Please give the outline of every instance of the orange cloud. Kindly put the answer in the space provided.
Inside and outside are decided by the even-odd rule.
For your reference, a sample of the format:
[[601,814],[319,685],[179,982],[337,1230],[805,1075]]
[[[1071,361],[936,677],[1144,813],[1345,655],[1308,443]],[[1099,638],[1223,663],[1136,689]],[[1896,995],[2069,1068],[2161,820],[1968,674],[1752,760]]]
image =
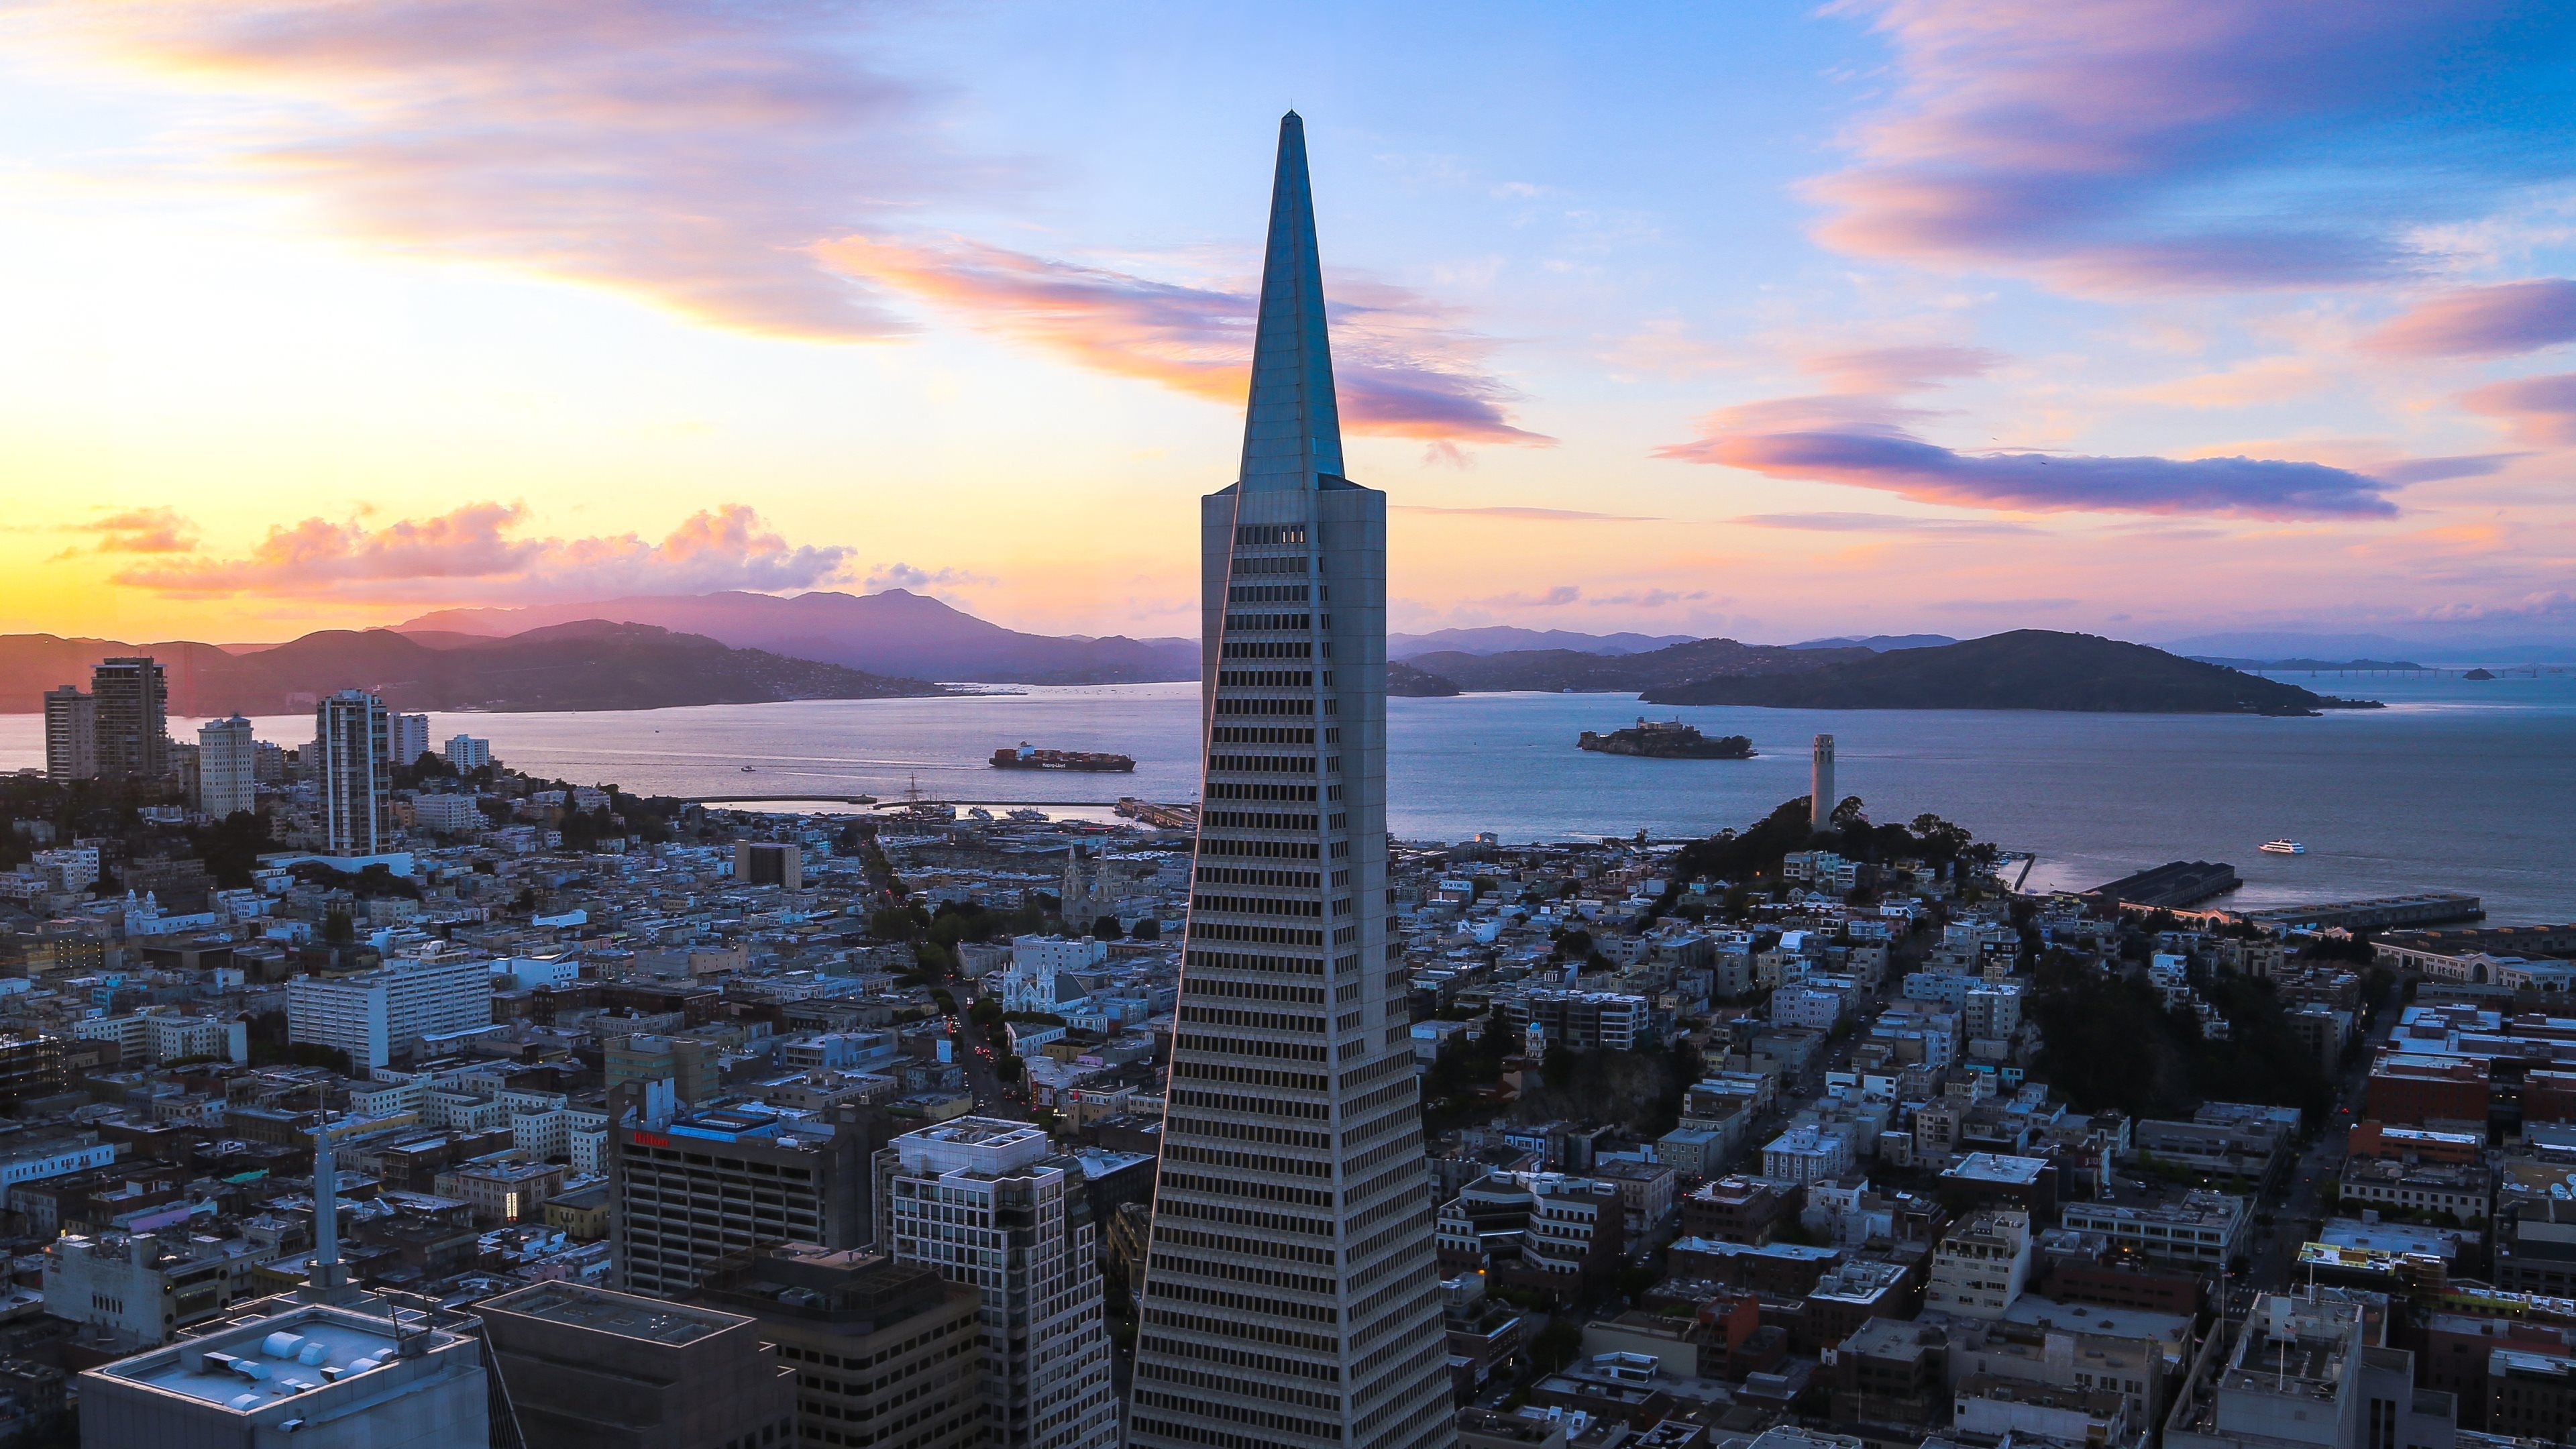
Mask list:
[[[1247,294],[1160,281],[1026,254],[957,237],[931,243],[852,235],[816,247],[816,255],[836,266],[959,313],[971,326],[1061,355],[1093,370],[1150,381],[1208,400],[1239,406],[1246,395],[1255,303]],[[1555,440],[1514,426],[1507,408],[1517,394],[1479,367],[1492,343],[1465,331],[1438,304],[1400,287],[1340,279],[1332,306],[1336,380],[1343,420],[1352,432],[1443,441],[1549,445]]]

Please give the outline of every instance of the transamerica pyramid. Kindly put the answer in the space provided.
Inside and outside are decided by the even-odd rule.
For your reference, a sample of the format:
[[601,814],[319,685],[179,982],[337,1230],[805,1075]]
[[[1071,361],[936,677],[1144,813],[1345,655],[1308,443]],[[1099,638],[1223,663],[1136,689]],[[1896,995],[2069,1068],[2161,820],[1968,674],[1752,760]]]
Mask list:
[[1203,793],[1127,1441],[1160,1449],[1424,1449],[1455,1444],[1404,975],[1389,934],[1385,818],[1385,496],[1344,477],[1302,121],[1291,111],[1282,122],[1239,478],[1202,501]]

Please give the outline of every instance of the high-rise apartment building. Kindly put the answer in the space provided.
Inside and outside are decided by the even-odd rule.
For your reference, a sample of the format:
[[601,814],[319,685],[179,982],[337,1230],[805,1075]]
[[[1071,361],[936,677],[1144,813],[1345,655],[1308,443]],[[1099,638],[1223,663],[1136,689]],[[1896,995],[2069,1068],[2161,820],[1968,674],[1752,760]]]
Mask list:
[[384,851],[390,840],[391,747],[387,714],[380,699],[362,690],[341,690],[317,702],[316,727],[318,803],[330,855],[363,857]]
[[356,1069],[385,1066],[395,1057],[416,1055],[422,1042],[492,1026],[492,978],[488,958],[462,954],[437,957],[391,957],[380,969],[329,980],[299,975],[288,983],[289,1040],[345,1050]]
[[980,1291],[986,1442],[1004,1449],[1107,1449],[1118,1442],[1118,1420],[1105,1318],[1104,1281],[1096,1262],[1096,1239],[1079,1160],[1054,1151],[1043,1128],[1015,1120],[965,1117],[898,1137],[877,1156],[875,1174],[882,1245],[900,1262],[922,1263]]
[[446,741],[443,752],[447,763],[462,775],[491,764],[490,744],[487,739],[460,734]]
[[1453,1443],[1427,1165],[1423,1154],[1404,980],[1388,944],[1385,811],[1385,495],[1345,479],[1302,126],[1294,112],[1282,119],[1240,478],[1203,501],[1204,788],[1138,1344],[1128,1443],[1146,1449],[1256,1444],[1316,1449],[1405,1449]]
[[104,660],[93,668],[92,693],[95,722],[97,771],[102,776],[159,780],[169,770],[166,710],[166,678],[164,668],[149,657],[121,657]]
[[798,1379],[798,1438],[803,1445],[864,1445],[871,1449],[969,1449],[983,1440],[981,1294],[924,1264],[899,1262],[878,1252],[785,1242],[727,1261],[689,1301],[751,1316]]
[[639,1293],[681,1297],[699,1288],[720,1262],[763,1245],[795,1240],[834,1250],[863,1246],[871,1239],[869,1174],[872,1151],[886,1139],[881,1130],[855,1119],[788,1116],[757,1105],[710,1106],[684,1113],[668,1082],[628,1083],[610,1098],[611,1247],[620,1286]]
[[258,756],[251,723],[237,714],[227,719],[210,721],[198,729],[197,807],[200,812],[216,820],[255,809]]
[[65,685],[45,692],[44,703],[47,778],[55,780],[90,779],[98,775],[96,700],[73,685]]
[[431,752],[428,715],[392,713],[387,716],[389,759],[392,764],[405,767],[415,764],[420,756]]

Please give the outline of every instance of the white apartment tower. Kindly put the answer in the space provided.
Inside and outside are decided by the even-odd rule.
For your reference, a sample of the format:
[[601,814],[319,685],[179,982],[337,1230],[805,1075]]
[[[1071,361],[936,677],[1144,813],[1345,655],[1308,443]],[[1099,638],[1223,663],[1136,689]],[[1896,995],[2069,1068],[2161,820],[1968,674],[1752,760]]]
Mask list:
[[386,849],[390,840],[390,744],[387,713],[379,697],[359,690],[341,690],[319,701],[316,707],[319,801],[330,854],[343,857],[374,855]]
[[1840,800],[1837,791],[1834,735],[1821,733],[1814,736],[1811,765],[1811,829],[1821,833],[1831,828],[1831,817]]
[[447,741],[443,751],[447,763],[461,774],[483,768],[491,763],[490,742],[486,739],[460,734]]
[[428,716],[424,714],[395,714],[388,714],[388,734],[391,764],[406,767],[415,764],[420,756],[431,751]]
[[212,819],[221,820],[234,813],[254,810],[256,799],[257,750],[250,722],[240,715],[205,723],[198,729],[198,810]]
[[379,970],[328,980],[299,975],[289,982],[288,1011],[290,1040],[346,1050],[357,1069],[387,1065],[394,1056],[410,1056],[421,1040],[492,1025],[492,977],[488,958],[460,953],[436,957],[392,957]]
[[1119,1439],[1101,1276],[1079,1162],[1053,1152],[1044,1129],[1020,1121],[966,1116],[898,1137],[877,1156],[879,1244],[898,1260],[922,1263],[980,1291],[988,1442],[1006,1449],[1110,1449]]
[[1137,1449],[1251,1445],[1320,1449],[1418,1449],[1455,1443],[1434,1259],[1434,1231],[1402,974],[1389,945],[1385,818],[1385,496],[1345,478],[1301,120],[1282,118],[1240,478],[1202,503],[1204,785],[1129,1425]]
[[44,703],[47,778],[55,780],[90,779],[98,774],[96,700],[70,684],[46,691]]

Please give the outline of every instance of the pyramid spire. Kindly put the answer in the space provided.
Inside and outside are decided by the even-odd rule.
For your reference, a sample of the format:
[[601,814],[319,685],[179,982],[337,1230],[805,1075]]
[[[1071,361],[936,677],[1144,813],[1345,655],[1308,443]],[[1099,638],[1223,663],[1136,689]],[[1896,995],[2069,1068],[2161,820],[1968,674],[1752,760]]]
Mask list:
[[1302,120],[1293,110],[1282,117],[1261,292],[1240,481],[1244,489],[1314,488],[1318,475],[1342,475],[1343,462]]

